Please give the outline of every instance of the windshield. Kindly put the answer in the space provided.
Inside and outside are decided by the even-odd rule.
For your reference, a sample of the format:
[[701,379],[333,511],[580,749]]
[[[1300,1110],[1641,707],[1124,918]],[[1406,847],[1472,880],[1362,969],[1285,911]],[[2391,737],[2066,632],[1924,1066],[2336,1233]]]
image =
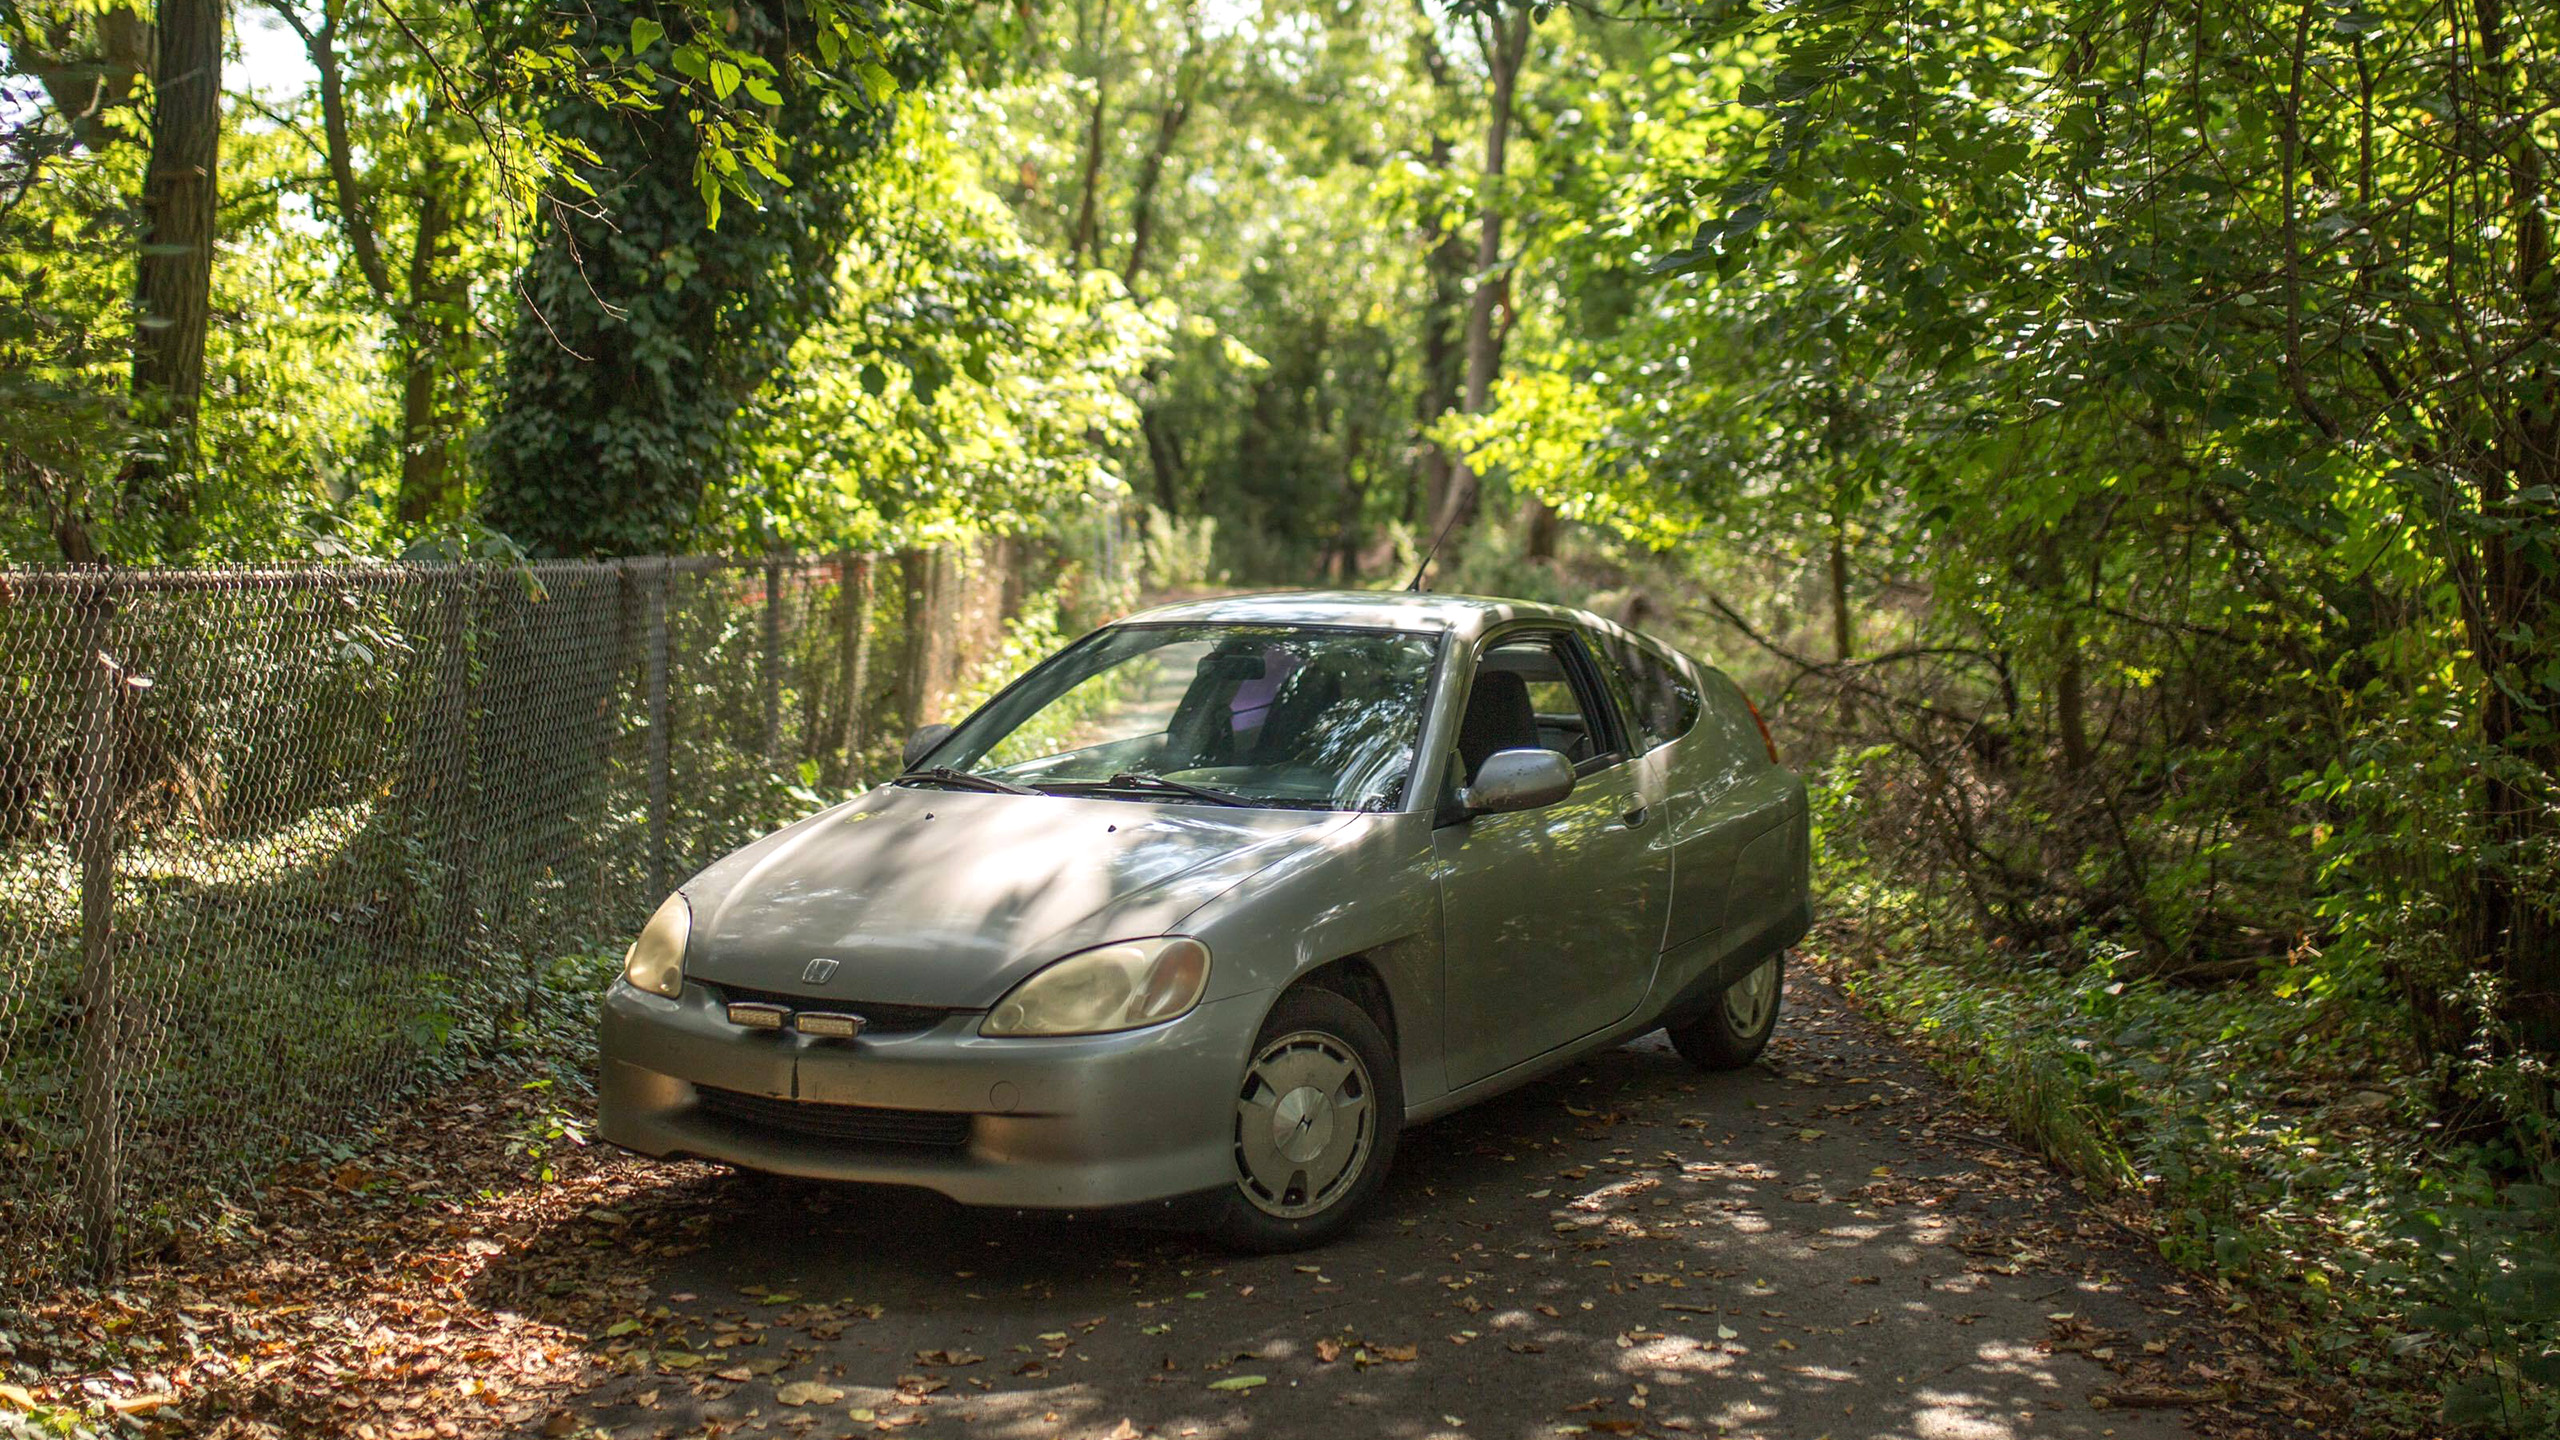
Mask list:
[[[1283,807],[1382,810],[1395,807],[1413,764],[1423,706],[1438,645],[1435,636],[1386,631],[1261,625],[1178,624],[1115,627],[1063,652],[978,712],[922,762],[918,773],[943,767],[1043,791],[1212,802],[1222,798]],[[1186,797],[1177,786],[1156,781],[1217,793]]]

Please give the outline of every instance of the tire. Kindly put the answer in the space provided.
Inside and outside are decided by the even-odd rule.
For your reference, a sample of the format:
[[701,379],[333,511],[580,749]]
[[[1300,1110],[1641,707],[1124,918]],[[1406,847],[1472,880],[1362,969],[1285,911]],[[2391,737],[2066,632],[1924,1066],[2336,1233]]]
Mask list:
[[1785,952],[1780,951],[1733,983],[1706,1014],[1687,1022],[1667,1027],[1666,1032],[1675,1050],[1693,1065],[1712,1072],[1746,1067],[1762,1053],[1777,1023],[1784,992]]
[[1373,1018],[1361,1006],[1334,991],[1308,986],[1286,993],[1265,1020],[1239,1085],[1232,1145],[1234,1181],[1214,1200],[1208,1230],[1222,1245],[1253,1253],[1283,1252],[1323,1244],[1345,1231],[1382,1183],[1393,1159],[1404,1103],[1393,1049]]

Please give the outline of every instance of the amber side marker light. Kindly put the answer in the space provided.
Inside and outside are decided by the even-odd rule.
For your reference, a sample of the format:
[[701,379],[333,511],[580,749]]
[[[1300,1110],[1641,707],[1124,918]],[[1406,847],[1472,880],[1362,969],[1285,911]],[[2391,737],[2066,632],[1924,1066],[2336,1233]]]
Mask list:
[[1770,730],[1754,703],[1745,695],[1746,707],[1759,731],[1772,764],[1781,763]]

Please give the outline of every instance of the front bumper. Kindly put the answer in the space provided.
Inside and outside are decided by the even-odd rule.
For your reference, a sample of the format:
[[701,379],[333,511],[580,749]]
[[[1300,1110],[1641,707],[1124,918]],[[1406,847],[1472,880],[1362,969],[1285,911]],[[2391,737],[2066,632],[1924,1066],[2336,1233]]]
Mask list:
[[[1217,1000],[1165,1025],[1105,1036],[998,1040],[977,1035],[977,1013],[954,1014],[929,1030],[839,1041],[730,1025],[716,996],[696,982],[671,1001],[616,981],[602,1006],[598,1132],[608,1142],[648,1155],[713,1160],[762,1171],[821,1179],[920,1186],[969,1205],[1090,1210],[1158,1201],[1231,1183],[1235,1097],[1266,1007],[1261,992]],[[965,1144],[930,1147],[829,1139],[715,1113],[701,1102],[702,1087],[771,1099],[969,1116]]]

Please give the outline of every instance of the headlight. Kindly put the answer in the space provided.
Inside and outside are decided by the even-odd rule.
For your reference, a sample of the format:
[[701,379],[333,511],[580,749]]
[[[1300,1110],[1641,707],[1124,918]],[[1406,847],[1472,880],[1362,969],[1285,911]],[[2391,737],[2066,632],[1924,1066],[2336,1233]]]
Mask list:
[[684,959],[690,932],[690,907],[681,893],[671,894],[657,909],[626,953],[623,978],[636,988],[670,998],[677,997],[681,991]]
[[1211,955],[1203,944],[1187,937],[1162,937],[1111,944],[1069,956],[1032,975],[996,1005],[979,1027],[985,1036],[1049,1036],[1094,1034],[1138,1028],[1174,1019],[1194,1008],[1205,988]]

